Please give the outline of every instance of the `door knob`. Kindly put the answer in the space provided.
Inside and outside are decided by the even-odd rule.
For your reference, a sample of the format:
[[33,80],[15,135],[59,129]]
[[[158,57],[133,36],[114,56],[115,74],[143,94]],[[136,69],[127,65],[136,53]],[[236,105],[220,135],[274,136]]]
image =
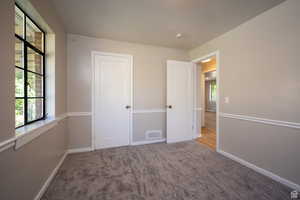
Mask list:
[[172,109],[172,105],[167,105],[167,108]]
[[124,108],[129,109],[132,107],[128,105]]

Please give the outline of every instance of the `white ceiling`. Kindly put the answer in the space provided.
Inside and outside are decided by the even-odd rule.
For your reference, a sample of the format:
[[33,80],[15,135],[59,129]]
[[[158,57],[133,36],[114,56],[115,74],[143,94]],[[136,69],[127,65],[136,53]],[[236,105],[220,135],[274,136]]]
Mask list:
[[[93,37],[107,38],[116,40],[163,46],[169,47],[189,49],[200,45],[230,30],[251,18],[277,5],[285,0],[53,0],[56,8],[65,25],[66,29],[68,33],[78,34]],[[183,37],[179,39],[175,37],[177,33],[182,33]]]

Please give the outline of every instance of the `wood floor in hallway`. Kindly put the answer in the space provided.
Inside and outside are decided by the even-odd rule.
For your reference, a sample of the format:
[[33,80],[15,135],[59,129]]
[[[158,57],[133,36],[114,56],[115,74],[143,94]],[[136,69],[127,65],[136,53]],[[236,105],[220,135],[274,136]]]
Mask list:
[[201,132],[202,137],[197,139],[198,142],[208,147],[213,150],[216,150],[216,133],[215,129],[207,128],[203,127],[202,130],[202,134]]
[[205,123],[204,127],[207,128],[215,130],[216,128],[216,112],[210,112],[206,111],[205,114],[205,121],[204,119]]

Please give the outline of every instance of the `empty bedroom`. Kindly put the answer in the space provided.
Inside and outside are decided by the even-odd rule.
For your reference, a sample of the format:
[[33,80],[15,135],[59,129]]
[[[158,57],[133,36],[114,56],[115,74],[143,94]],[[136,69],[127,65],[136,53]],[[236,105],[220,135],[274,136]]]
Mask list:
[[235,200],[277,200],[300,199],[300,68],[299,64],[300,40],[300,0],[85,0],[1,0],[0,5],[0,159],[0,200],[7,200]]

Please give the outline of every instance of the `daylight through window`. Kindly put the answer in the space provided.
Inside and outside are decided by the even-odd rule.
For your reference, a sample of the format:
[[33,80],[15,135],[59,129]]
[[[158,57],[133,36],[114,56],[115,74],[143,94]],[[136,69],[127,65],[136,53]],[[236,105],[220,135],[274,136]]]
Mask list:
[[45,33],[39,26],[16,5],[15,8],[15,127],[17,128],[45,118],[45,54],[44,50],[45,42]]

